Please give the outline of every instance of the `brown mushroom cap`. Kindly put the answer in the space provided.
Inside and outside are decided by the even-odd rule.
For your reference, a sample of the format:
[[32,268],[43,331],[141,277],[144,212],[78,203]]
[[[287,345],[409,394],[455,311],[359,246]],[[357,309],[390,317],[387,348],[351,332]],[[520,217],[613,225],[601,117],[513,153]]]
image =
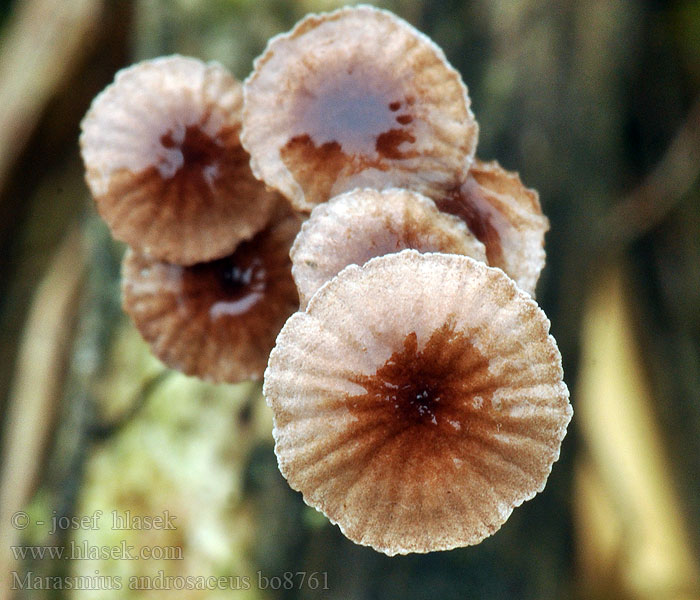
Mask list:
[[251,155],[251,167],[257,176],[289,198],[298,210],[308,210],[331,197],[358,187],[383,188],[399,187],[437,196],[466,176],[477,144],[478,126],[469,108],[470,102],[460,75],[447,62],[443,52],[428,38],[391,13],[363,5],[305,18],[290,32],[273,38],[262,56],[255,61],[255,70],[244,84],[245,99],[242,142]]
[[265,226],[277,196],[252,176],[248,155],[239,143],[242,87],[221,65],[179,56],[171,56],[143,62],[118,72],[114,82],[96,97],[82,123],[81,150],[86,169],[86,179],[100,213],[117,239],[156,259],[187,265],[229,255],[241,241],[250,238]]
[[186,374],[212,381],[233,383],[244,380],[261,378],[276,337],[286,320],[298,307],[298,296],[291,274],[289,250],[301,224],[298,216],[288,213],[248,241],[242,243],[231,256],[186,267],[164,263],[128,250],[123,263],[123,305],[156,356],[169,366]]
[[378,190],[364,189],[346,193],[316,207],[302,227],[290,253],[293,265],[292,272],[299,292],[301,309],[305,308],[309,300],[319,288],[349,264],[363,265],[371,258],[411,248],[423,252],[439,252],[467,255],[481,261],[486,261],[484,246],[470,231],[461,219],[438,211],[433,201],[419,194],[401,189]]
[[441,210],[459,216],[467,223],[470,229],[485,246],[488,265],[500,268],[524,290],[534,296],[537,282],[545,263],[544,237],[549,228],[549,222],[542,212],[537,192],[524,186],[518,174],[504,169],[495,161],[485,162],[475,159],[471,169],[463,184],[435,201]]
[[549,321],[534,301],[499,270],[464,256],[420,253],[406,250],[371,260],[362,267],[349,266],[316,293],[305,312],[294,314],[285,325],[270,356],[263,392],[274,413],[276,452],[281,472],[310,505],[324,512],[352,540],[389,554],[441,550],[477,543],[500,528],[514,508],[543,489],[572,414],[562,374],[560,355],[549,330]]

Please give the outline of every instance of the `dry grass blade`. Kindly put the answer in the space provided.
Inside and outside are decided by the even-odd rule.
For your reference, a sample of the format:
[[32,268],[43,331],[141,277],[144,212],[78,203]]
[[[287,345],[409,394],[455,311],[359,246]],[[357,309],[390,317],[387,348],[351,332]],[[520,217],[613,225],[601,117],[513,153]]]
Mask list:
[[0,48],[0,143],[0,190],[14,161],[22,150],[47,103],[80,63],[79,59],[99,18],[103,4],[103,0],[30,0],[17,3],[16,12],[3,32],[3,42]]
[[679,600],[697,598],[700,590],[697,561],[691,550],[677,492],[669,475],[673,470],[666,455],[664,442],[654,417],[652,398],[632,332],[628,301],[624,293],[620,264],[612,266],[589,300],[583,326],[582,343],[582,367],[577,390],[577,419],[589,453],[579,463],[577,474],[576,506],[582,574],[585,581],[596,588],[587,590],[585,597],[610,597],[611,589],[616,591],[613,596],[643,599],[675,598]]
[[[82,249],[82,237],[76,229],[67,235],[50,265],[47,275],[38,288],[29,314],[20,349],[15,378],[5,419],[4,445],[1,455],[3,459],[0,479],[0,573],[9,573],[12,569],[11,547],[17,544],[20,531],[9,526],[13,514],[25,505],[32,491],[42,460],[42,454],[51,431],[65,373],[64,363],[71,337],[71,324],[77,311],[77,302],[85,270]],[[0,598],[10,591],[0,586]],[[3,578],[3,585],[11,580]]]

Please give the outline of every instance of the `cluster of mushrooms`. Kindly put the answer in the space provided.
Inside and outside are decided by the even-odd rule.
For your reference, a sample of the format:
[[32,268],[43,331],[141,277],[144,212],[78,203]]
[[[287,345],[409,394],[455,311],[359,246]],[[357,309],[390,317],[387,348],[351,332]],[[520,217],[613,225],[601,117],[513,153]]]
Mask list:
[[363,5],[305,18],[291,31],[273,38],[242,85],[220,65],[178,56],[158,58],[127,68],[95,99],[82,124],[81,147],[89,188],[114,237],[129,245],[123,264],[123,306],[156,355],[170,367],[211,381],[228,382],[264,378],[263,393],[274,414],[275,450],[281,472],[310,505],[321,511],[352,540],[391,555],[448,549],[477,543],[500,528],[514,508],[543,489],[572,415],[556,342],[549,334],[549,321],[532,297],[544,260],[544,235],[548,227],[535,191],[526,188],[517,175],[475,157],[478,130],[464,83],[431,40],[391,13]]

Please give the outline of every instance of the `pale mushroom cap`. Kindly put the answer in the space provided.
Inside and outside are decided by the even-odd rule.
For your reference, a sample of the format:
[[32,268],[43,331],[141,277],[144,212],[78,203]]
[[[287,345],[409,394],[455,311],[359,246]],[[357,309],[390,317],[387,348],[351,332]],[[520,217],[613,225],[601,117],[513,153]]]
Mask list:
[[469,107],[470,101],[460,75],[447,62],[443,52],[432,41],[395,15],[366,5],[304,18],[291,32],[273,38],[244,85],[245,99],[242,142],[251,155],[251,167],[257,176],[289,198],[298,210],[308,210],[336,195],[358,187],[383,188],[400,187],[435,196],[466,176],[477,144],[478,127]]
[[122,268],[123,305],[151,349],[165,364],[186,374],[217,382],[234,382],[261,378],[276,337],[286,320],[298,307],[298,297],[291,273],[289,250],[301,223],[298,217],[288,214],[237,248],[234,254],[217,260],[186,267],[159,262],[128,249]]
[[519,287],[534,296],[537,282],[545,263],[544,237],[549,228],[549,221],[542,213],[538,193],[524,186],[518,174],[504,169],[495,161],[485,162],[475,159],[469,174],[462,185],[436,201],[441,210],[461,217],[486,248],[487,262],[490,266],[499,267],[517,283]]
[[250,238],[265,226],[277,196],[252,176],[248,157],[239,140],[243,87],[221,65],[179,56],[170,56],[142,62],[117,73],[115,81],[96,97],[82,122],[81,150],[86,169],[86,179],[100,213],[116,238],[143,253],[161,260],[186,265],[222,257],[232,252],[241,241]]
[[325,513],[352,540],[389,554],[443,550],[476,543],[497,531],[514,508],[543,489],[572,415],[555,340],[549,335],[549,321],[534,301],[499,270],[464,256],[405,251],[373,259],[361,267],[349,266],[316,293],[306,310],[291,317],[280,333],[266,372],[263,392],[274,413],[275,450],[281,472],[310,505]]
[[484,245],[476,239],[461,219],[438,211],[433,201],[417,193],[398,189],[381,190],[363,189],[346,193],[316,207],[298,235],[290,253],[293,265],[292,271],[300,296],[300,304],[302,311],[314,293],[326,282],[350,264],[362,265],[371,258],[408,249],[415,249],[421,252],[437,252],[467,255],[481,261],[486,261]]

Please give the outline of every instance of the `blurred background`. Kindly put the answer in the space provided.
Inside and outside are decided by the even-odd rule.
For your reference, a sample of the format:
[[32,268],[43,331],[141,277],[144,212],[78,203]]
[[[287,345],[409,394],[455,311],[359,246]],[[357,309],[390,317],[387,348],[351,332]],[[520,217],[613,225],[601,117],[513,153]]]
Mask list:
[[[281,479],[272,449],[271,418],[257,385],[213,386],[164,370],[120,310],[119,263],[124,248],[110,240],[85,187],[78,150],[79,123],[93,97],[113,79],[116,70],[139,60],[177,52],[223,63],[243,80],[270,36],[289,29],[303,14],[342,6],[333,0],[4,0],[0,12],[0,598],[242,598],[639,599],[700,599],[700,3],[696,0],[400,0],[380,2],[433,38],[464,77],[480,127],[479,157],[498,160],[538,191],[552,227],[547,239],[548,262],[537,291],[561,350],[575,415],[545,491],[515,511],[501,531],[478,546],[436,554],[390,558],[349,542]],[[33,546],[67,547],[71,544],[104,547],[125,545],[150,549],[151,558],[135,561],[90,555],[78,561],[16,550]],[[113,530],[114,510],[136,516],[175,515],[176,530]],[[182,590],[170,576],[227,576],[227,590]],[[305,584],[284,585],[284,574],[306,572]],[[94,517],[99,509],[103,517],[77,524],[60,516]],[[82,590],[60,588],[82,576]]]

